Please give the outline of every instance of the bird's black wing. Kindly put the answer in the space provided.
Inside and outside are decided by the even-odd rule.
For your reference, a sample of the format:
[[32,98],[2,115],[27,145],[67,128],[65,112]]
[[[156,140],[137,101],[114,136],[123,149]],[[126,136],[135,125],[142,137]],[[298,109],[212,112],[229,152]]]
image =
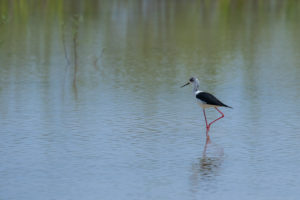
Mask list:
[[196,97],[198,99],[207,104],[226,107],[232,108],[231,107],[226,105],[226,104],[223,103],[214,96],[212,94],[205,92],[201,92],[197,94]]

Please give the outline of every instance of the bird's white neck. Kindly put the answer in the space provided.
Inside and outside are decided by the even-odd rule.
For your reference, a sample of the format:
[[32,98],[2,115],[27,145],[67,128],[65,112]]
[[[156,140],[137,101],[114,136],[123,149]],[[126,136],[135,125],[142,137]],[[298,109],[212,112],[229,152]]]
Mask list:
[[193,91],[195,94],[198,90],[199,92],[199,82],[196,78],[195,81],[193,83]]

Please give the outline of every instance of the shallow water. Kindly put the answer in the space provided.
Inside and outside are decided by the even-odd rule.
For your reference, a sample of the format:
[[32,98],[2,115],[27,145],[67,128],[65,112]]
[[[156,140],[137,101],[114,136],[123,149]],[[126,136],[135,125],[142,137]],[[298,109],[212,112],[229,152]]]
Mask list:
[[[297,199],[300,195],[300,126],[298,122],[300,118],[300,29],[299,22],[300,4],[296,1],[190,1],[73,1],[69,3],[55,0],[42,2],[0,1],[1,15],[0,30],[0,199],[191,199]],[[191,76],[198,76],[202,90],[210,92],[235,109],[222,109],[226,117],[213,125],[210,132],[211,142],[206,144],[204,120],[201,109],[196,103],[190,87],[180,88]],[[210,121],[218,117],[218,113],[210,109],[207,113]]]

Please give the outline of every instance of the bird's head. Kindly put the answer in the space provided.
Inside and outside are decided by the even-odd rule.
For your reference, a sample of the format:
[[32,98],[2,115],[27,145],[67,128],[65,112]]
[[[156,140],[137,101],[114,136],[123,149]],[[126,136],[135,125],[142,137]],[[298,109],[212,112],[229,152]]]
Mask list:
[[188,80],[190,81],[185,84],[180,87],[182,88],[192,83],[198,82],[197,78],[192,77]]

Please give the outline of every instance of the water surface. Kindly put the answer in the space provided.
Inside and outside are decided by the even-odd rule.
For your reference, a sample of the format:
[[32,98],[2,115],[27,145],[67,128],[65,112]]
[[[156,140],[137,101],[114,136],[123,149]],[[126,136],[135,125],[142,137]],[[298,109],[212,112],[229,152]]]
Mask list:
[[[238,0],[202,1],[55,1],[0,1],[0,164],[0,199],[187,199],[295,199],[300,196],[300,126],[298,122],[300,118],[300,25],[300,4],[296,1],[242,1]],[[201,90],[210,92],[235,109],[222,109],[226,117],[213,125],[210,132],[211,143],[206,144],[204,120],[201,109],[195,102],[191,87],[179,88],[192,76],[199,77]],[[218,113],[211,109],[207,114],[210,120],[217,118]]]

